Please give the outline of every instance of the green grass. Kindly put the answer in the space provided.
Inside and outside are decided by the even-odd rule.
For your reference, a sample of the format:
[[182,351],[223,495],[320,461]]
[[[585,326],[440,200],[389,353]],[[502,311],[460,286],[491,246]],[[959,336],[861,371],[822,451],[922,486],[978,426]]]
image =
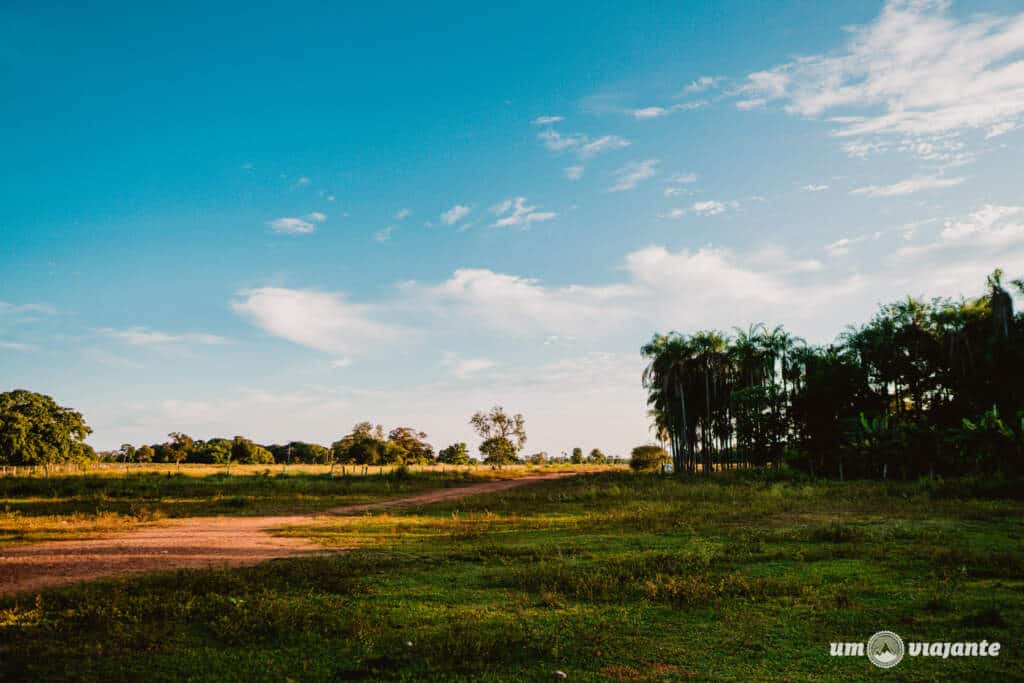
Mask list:
[[501,477],[515,477],[535,471],[522,467],[494,470],[487,467],[465,468],[415,468],[406,475],[389,467],[370,467],[366,475],[349,465],[346,477],[339,466],[332,478],[326,466],[292,466],[286,470],[280,466],[235,466],[229,475],[223,467],[192,465],[175,472],[173,464],[131,468],[129,475],[119,466],[87,473],[56,476],[46,479],[40,476],[0,477],[0,547],[18,543],[83,537],[167,518],[212,515],[249,516],[316,512],[331,507],[402,497],[437,488],[466,485]]
[[[9,676],[38,679],[253,680],[551,680],[554,670],[566,671],[570,681],[625,680],[937,680],[1008,680],[1024,678],[1024,523],[1024,506],[988,486],[981,498],[974,483],[920,484],[843,483],[728,476],[697,483],[622,473],[605,473],[586,478],[557,481],[429,507],[425,514],[383,513],[281,532],[315,538],[326,547],[353,550],[329,556],[277,561],[249,569],[178,572],[67,588],[0,602],[0,640]],[[863,641],[882,628],[895,631],[908,640],[989,640],[1003,643],[998,659],[908,658],[885,673],[862,658],[831,658],[829,641]]]

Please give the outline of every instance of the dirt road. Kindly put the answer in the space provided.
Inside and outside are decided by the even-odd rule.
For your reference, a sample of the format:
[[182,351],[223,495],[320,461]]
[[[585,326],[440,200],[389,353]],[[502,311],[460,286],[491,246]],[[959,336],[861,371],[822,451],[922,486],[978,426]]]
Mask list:
[[0,595],[9,595],[110,576],[184,568],[253,565],[270,559],[322,552],[326,549],[307,539],[272,536],[270,531],[281,527],[330,521],[330,516],[358,514],[379,509],[423,505],[505,490],[542,480],[573,476],[571,472],[492,481],[461,487],[435,490],[404,498],[333,508],[314,515],[247,517],[201,517],[174,519],[146,525],[131,531],[107,535],[96,539],[57,541],[0,549]]

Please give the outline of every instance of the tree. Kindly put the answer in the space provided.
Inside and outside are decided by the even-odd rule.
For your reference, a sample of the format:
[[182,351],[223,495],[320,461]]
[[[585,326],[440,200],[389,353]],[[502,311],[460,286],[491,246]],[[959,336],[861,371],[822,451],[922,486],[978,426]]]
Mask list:
[[1024,411],[1024,315],[1014,310],[1014,301],[1003,284],[1003,273],[997,269],[987,279],[983,296],[971,299],[929,301],[908,297],[881,307],[868,323],[847,329],[831,346],[809,346],[780,326],[770,328],[761,323],[737,330],[732,338],[713,330],[655,335],[640,351],[648,361],[643,376],[654,433],[670,448],[677,473],[709,472],[721,468],[788,464],[819,476],[899,478],[975,472],[1008,476],[1024,469],[1024,457],[1015,426]]
[[128,473],[128,465],[135,459],[136,453],[136,449],[131,444],[122,444],[118,452],[120,457],[124,463],[126,474]]
[[494,436],[485,440],[479,447],[481,454],[484,455],[484,462],[494,467],[500,467],[514,462],[516,458],[517,447],[507,438],[503,436]]
[[383,464],[387,455],[387,444],[384,439],[383,429],[379,424],[375,427],[368,422],[362,422],[354,425],[352,432],[341,439],[333,443],[331,447],[332,459],[332,473],[334,463],[349,463],[362,465]]
[[669,463],[671,460],[667,452],[659,446],[653,445],[645,445],[636,447],[632,451],[632,456],[630,462],[631,469],[638,471],[656,470]]
[[583,450],[579,447],[573,447],[570,460],[574,464],[582,464],[584,461]]
[[454,443],[441,450],[438,454],[438,462],[453,465],[465,465],[470,463],[469,455],[466,443],[465,442]]
[[471,417],[470,424],[484,441],[494,438],[503,438],[513,447],[515,454],[524,447],[527,441],[524,418],[520,413],[510,417],[501,406],[494,406],[488,413],[478,412]]
[[81,414],[69,408],[58,405],[51,397],[25,390],[15,390],[0,394],[0,453],[12,465],[42,465],[48,479],[51,465],[88,456],[93,451],[83,442],[91,431]]
[[398,427],[391,430],[388,435],[389,450],[394,456],[387,459],[391,462],[397,462],[403,464],[427,464],[433,461],[434,453],[433,446],[425,441],[427,434],[409,427]]
[[235,436],[230,450],[230,459],[225,463],[229,470],[231,461],[237,462],[241,464],[271,464],[274,462],[273,455],[265,448],[242,436]]
[[143,445],[136,451],[135,456],[136,461],[140,464],[153,462],[155,455],[155,451],[150,445]]
[[176,465],[176,471],[180,471],[180,464],[188,458],[194,445],[194,440],[186,434],[179,432],[173,432],[168,435],[171,440],[170,444],[165,444],[170,458]]
[[546,452],[541,451],[528,456],[527,460],[530,464],[535,465],[543,465],[548,461],[548,457]]
[[587,461],[592,464],[605,464],[609,461],[607,457],[599,448],[593,448],[588,457]]

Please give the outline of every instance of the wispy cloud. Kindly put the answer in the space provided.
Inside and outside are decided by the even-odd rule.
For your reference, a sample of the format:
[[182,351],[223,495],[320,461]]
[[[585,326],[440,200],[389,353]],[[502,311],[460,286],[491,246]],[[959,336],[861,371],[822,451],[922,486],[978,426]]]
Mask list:
[[390,240],[395,229],[395,226],[388,226],[374,233],[374,239],[378,242],[382,243]]
[[702,92],[718,86],[724,79],[720,77],[705,76],[701,76],[686,86],[683,91],[684,94],[693,94]]
[[801,187],[801,191],[814,193],[815,192],[820,192],[829,189],[830,186],[827,184],[808,184]]
[[30,351],[35,349],[35,347],[29,344],[14,342],[0,340],[0,349],[24,352]]
[[0,315],[40,314],[51,315],[56,313],[56,309],[50,305],[34,303],[24,304],[13,304],[8,302],[0,301]]
[[470,206],[456,204],[448,210],[441,214],[440,219],[443,224],[450,226],[454,225],[469,214],[472,210]]
[[630,110],[629,113],[635,118],[640,120],[657,118],[665,116],[675,112],[693,110],[702,108],[708,105],[707,100],[701,100],[690,102],[677,104],[666,107],[660,106],[653,106]]
[[631,110],[631,114],[638,119],[645,119],[661,117],[669,113],[669,110],[659,106],[652,106],[649,107]]
[[221,336],[203,333],[194,333],[172,334],[149,329],[142,327],[133,327],[124,329],[108,328],[102,328],[98,330],[101,334],[124,342],[134,346],[155,346],[177,344],[218,345],[227,343],[227,339]]
[[[832,112],[836,136],[862,140],[852,150],[891,149],[889,143],[876,143],[881,138],[926,138],[983,129],[989,137],[1012,131],[1024,113],[1024,14],[1007,15],[977,14],[962,18],[951,15],[949,0],[890,0],[874,22],[851,29],[848,44],[838,54],[809,56],[749,75],[737,92],[746,98],[737,102],[737,107],[749,109],[779,100],[791,114],[817,116]],[[909,152],[916,152],[913,146],[898,145]]]
[[660,161],[655,159],[645,160],[646,161],[632,162],[628,163],[615,171],[616,181],[609,189],[609,191],[616,192],[634,189],[638,184],[656,175],[657,173],[656,167]]
[[890,185],[873,185],[857,188],[851,191],[851,194],[872,197],[889,197],[906,195],[923,191],[941,189],[956,186],[964,182],[966,178],[960,177],[946,178],[931,176],[921,176],[907,179]]
[[491,208],[492,213],[498,217],[492,225],[494,227],[505,227],[524,226],[534,222],[543,222],[557,217],[558,213],[552,212],[537,211],[537,207],[526,205],[526,197],[508,199]]
[[698,181],[698,175],[695,173],[676,173],[665,180],[666,187],[664,188],[663,193],[665,197],[672,197],[681,195],[692,194],[692,191],[686,187]]
[[585,167],[582,165],[573,165],[565,168],[564,171],[567,179],[575,181],[580,179],[584,176]]
[[578,153],[581,159],[587,159],[602,153],[627,147],[631,144],[628,140],[615,135],[605,135],[587,142],[579,146]]
[[401,208],[395,215],[395,219],[400,221],[412,215],[412,210],[408,208]]
[[580,159],[585,160],[606,152],[624,148],[630,145],[630,141],[616,135],[604,135],[597,138],[591,138],[584,134],[578,134],[564,135],[553,129],[549,129],[537,134],[547,148],[555,152],[574,151]]
[[315,230],[315,225],[310,221],[295,217],[283,217],[271,221],[267,224],[275,233],[296,235],[305,234],[312,234]]
[[539,116],[532,120],[530,124],[537,125],[550,125],[564,120],[562,116],[552,115],[547,115],[545,116]]
[[671,210],[667,213],[660,216],[663,218],[681,218],[689,214],[695,214],[701,216],[713,216],[718,215],[730,210],[734,210],[739,208],[739,202],[735,201],[704,200],[695,202],[686,208],[676,208]]

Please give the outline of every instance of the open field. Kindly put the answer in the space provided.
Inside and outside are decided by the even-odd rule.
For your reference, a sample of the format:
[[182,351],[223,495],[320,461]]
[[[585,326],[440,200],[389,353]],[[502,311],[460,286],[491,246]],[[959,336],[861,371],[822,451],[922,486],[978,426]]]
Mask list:
[[529,486],[415,510],[381,512],[281,530],[281,535],[348,552],[274,561],[254,567],[207,571],[188,570],[74,586],[0,602],[0,620],[8,675],[50,680],[132,678],[151,680],[550,680],[555,670],[566,671],[570,680],[859,680],[883,674],[864,658],[831,658],[829,641],[863,641],[880,629],[896,630],[906,641],[990,640],[1003,644],[998,658],[945,659],[910,657],[883,675],[891,680],[1006,680],[1023,678],[1024,528],[1019,487],[999,482],[821,482],[768,474],[720,475],[709,481],[689,482],[617,471]]
[[[18,476],[0,477],[0,547],[11,544],[88,537],[127,529],[169,518],[221,515],[254,516],[312,513],[337,506],[367,503],[405,496],[433,489],[534,474],[574,471],[572,466],[509,466],[497,470],[489,467],[439,465],[407,468],[336,466],[332,477],[328,466],[307,465],[277,466],[233,466],[229,473],[222,467],[207,465],[183,465],[178,472],[173,464],[130,466],[92,466],[86,473],[74,472],[51,476],[49,480],[23,472]],[[584,471],[597,471],[602,468],[588,467]]]
[[[497,492],[543,480],[574,476],[576,472],[551,472],[535,474],[523,472],[523,476],[483,479],[462,485],[436,488],[409,496],[383,498],[375,501],[333,507],[314,515],[186,517],[152,522],[126,531],[98,534],[93,538],[69,538],[47,543],[10,544],[0,556],[0,596],[18,594],[99,578],[184,568],[208,569],[257,564],[266,560],[331,551],[307,538],[272,535],[274,531],[288,526],[323,523],[339,515],[358,515],[391,508],[415,509],[430,504]],[[379,484],[377,494],[383,493],[387,488]]]

